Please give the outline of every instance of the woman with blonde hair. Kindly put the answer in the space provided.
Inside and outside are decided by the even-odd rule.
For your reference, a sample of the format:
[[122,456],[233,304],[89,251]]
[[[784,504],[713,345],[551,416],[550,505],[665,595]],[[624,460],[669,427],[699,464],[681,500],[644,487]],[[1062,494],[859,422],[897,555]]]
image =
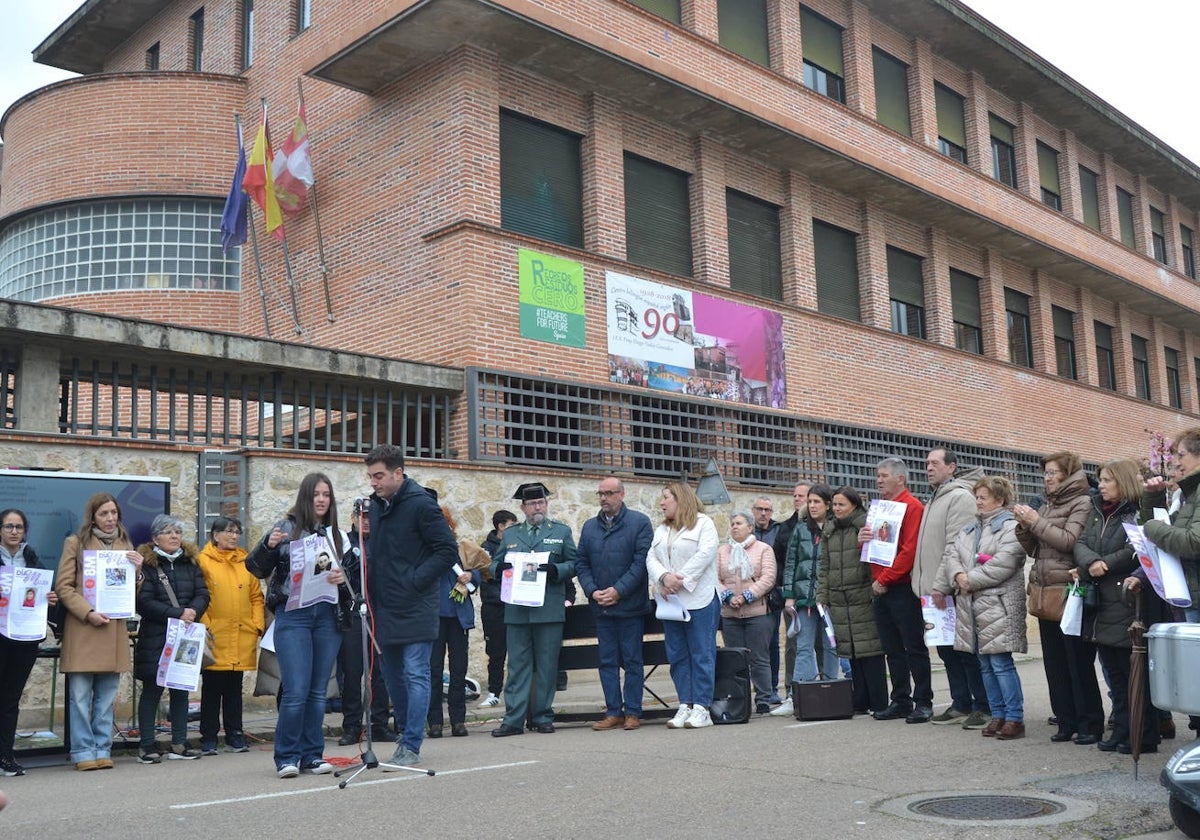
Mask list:
[[715,678],[716,631],[720,615],[717,587],[718,580],[716,558],[719,540],[715,524],[703,511],[703,505],[690,487],[682,482],[673,482],[664,487],[659,504],[664,520],[656,529],[646,561],[649,579],[661,595],[674,595],[690,615],[690,621],[664,621],[664,639],[672,677],[680,705],[675,717],[666,725],[673,729],[706,727],[713,725],[708,708],[713,698]]

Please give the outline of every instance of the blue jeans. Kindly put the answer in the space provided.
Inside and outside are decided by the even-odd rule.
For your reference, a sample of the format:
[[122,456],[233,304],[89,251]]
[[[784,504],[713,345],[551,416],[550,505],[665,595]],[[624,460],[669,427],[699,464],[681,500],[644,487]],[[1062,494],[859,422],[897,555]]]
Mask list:
[[71,758],[74,763],[110,757],[113,731],[113,705],[118,688],[120,673],[105,673],[84,672],[66,674],[69,698],[70,742]]
[[715,678],[716,632],[720,616],[720,602],[714,597],[706,607],[688,610],[692,619],[688,622],[672,621],[663,621],[665,647],[670,666],[670,673],[681,705],[700,705],[708,708],[713,699]]
[[797,619],[799,626],[799,632],[796,638],[796,653],[793,676],[795,682],[812,682],[820,679],[815,650],[815,645],[819,642],[822,653],[822,664],[821,671],[826,679],[836,679],[839,672],[840,664],[836,651],[830,644],[819,613],[817,609],[797,606]]
[[[643,649],[643,637],[645,620],[643,615],[613,617],[596,615],[598,650],[598,670],[606,705],[605,715],[641,717],[644,682]],[[620,682],[620,670],[623,666],[625,673],[625,682],[623,695]]]
[[1023,722],[1024,716],[1022,687],[1011,653],[999,653],[995,654],[978,654],[982,679],[985,686],[992,717],[1008,721]]
[[944,664],[953,707],[965,713],[976,712],[989,713],[988,697],[982,678],[978,657],[974,654],[956,650],[953,646],[938,645],[935,649]]
[[406,644],[381,645],[381,671],[394,707],[397,729],[403,729],[398,735],[398,742],[401,746],[419,754],[424,738],[426,717],[428,713],[431,693],[431,680],[430,663],[434,641],[425,641]]
[[324,747],[324,720],[328,684],[341,642],[341,635],[337,627],[334,604],[319,603],[308,607],[278,612],[275,617],[275,643],[281,682],[281,696],[274,740],[274,756],[277,769],[289,764],[302,767],[322,759]]

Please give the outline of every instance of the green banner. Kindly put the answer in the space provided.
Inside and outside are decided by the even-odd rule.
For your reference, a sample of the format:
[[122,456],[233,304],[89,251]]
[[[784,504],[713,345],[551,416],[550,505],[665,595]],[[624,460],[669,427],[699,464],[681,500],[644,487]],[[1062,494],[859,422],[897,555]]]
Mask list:
[[520,331],[522,337],[573,347],[585,347],[584,285],[584,272],[581,264],[568,260],[527,250],[519,249],[519,279]]

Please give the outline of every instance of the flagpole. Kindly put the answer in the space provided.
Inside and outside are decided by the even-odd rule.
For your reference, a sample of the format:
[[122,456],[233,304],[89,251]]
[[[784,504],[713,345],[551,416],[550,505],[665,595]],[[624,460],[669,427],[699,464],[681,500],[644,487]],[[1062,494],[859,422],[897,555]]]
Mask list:
[[[323,244],[323,238],[319,215],[316,187],[315,179],[310,189],[309,203],[313,213],[317,240],[320,270],[322,274],[325,301],[327,308],[327,320],[332,323],[336,320],[333,313],[329,280],[329,272]],[[297,76],[297,83],[299,98],[302,107],[305,105],[301,76]]]
[[[246,206],[247,218],[247,227],[250,231],[252,242],[252,249],[257,270],[257,276],[265,333],[268,338],[272,338],[264,281],[264,274],[252,217],[252,202],[247,202]],[[235,124],[239,140],[241,146],[242,130],[240,114],[235,114]]]
[[293,319],[295,322],[295,330],[297,335],[303,334],[303,330],[298,319],[298,309],[296,283],[291,264],[289,251],[285,234],[283,238],[280,240],[285,262],[285,268],[293,310]]

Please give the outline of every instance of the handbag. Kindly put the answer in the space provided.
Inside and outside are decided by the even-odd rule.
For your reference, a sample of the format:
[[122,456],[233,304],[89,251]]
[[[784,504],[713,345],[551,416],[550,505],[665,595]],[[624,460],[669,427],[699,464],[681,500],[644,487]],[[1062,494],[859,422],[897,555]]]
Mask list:
[[1049,621],[1061,621],[1067,598],[1067,584],[1055,584],[1043,585],[1030,582],[1028,586],[1028,612],[1035,617]]
[[[202,655],[202,667],[207,668],[216,664],[216,659],[213,650],[215,643],[215,639],[210,629],[206,625],[205,630],[205,643]],[[169,581],[163,570],[158,568],[159,579],[173,607],[178,609],[180,605]]]
[[1082,591],[1083,607],[1086,609],[1094,609],[1100,607],[1100,584],[1096,582],[1090,583],[1082,583],[1078,584]]
[[766,593],[765,600],[768,613],[781,612],[784,608],[784,599],[781,588],[773,587]]

